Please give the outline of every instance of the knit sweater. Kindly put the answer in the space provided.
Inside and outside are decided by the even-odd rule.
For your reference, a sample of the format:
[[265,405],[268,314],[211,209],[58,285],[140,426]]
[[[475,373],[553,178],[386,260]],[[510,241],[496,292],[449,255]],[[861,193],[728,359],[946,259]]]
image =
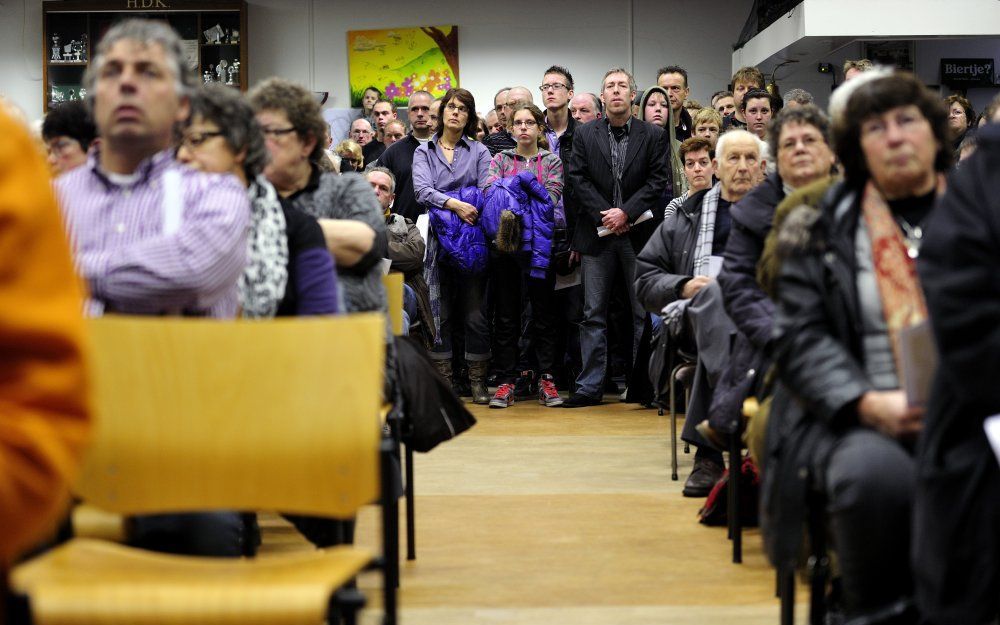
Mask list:
[[388,255],[387,237],[383,213],[368,183],[361,175],[353,173],[341,174],[323,173],[316,168],[305,188],[286,198],[282,201],[318,219],[353,219],[369,225],[375,231],[375,239],[371,249],[352,267],[337,266],[338,281],[343,291],[346,312],[377,311],[387,311],[387,303],[381,279],[380,261]]

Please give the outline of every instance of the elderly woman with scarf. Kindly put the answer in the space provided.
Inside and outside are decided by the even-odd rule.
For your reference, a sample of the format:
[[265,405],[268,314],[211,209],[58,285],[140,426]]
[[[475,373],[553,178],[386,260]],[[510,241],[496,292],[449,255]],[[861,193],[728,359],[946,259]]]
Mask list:
[[[909,404],[902,386],[901,335],[927,319],[927,310],[915,266],[926,221],[941,190],[952,157],[945,109],[911,73],[870,72],[846,84],[834,94],[831,109],[833,143],[846,177],[823,192],[808,187],[779,206],[763,262],[777,262],[776,305],[774,353],[780,382],[773,401],[767,432],[762,510],[767,548],[774,564],[787,572],[797,563],[805,510],[825,511],[839,563],[846,618],[857,623],[916,623],[910,562],[910,530],[916,471],[912,449],[923,422],[923,408]],[[818,210],[800,204],[808,196],[820,197]]]

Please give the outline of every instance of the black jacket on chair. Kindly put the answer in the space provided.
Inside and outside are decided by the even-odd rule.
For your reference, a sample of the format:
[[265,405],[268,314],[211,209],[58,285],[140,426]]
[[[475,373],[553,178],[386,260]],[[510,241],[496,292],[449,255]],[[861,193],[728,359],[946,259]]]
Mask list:
[[[583,254],[598,255],[607,245],[612,235],[602,238],[597,235],[597,228],[602,225],[602,211],[612,208],[613,186],[612,165],[608,119],[602,118],[577,127],[574,133],[572,150],[567,177],[578,207],[577,220],[573,235],[573,248]],[[629,133],[629,141],[621,180],[622,206],[618,207],[627,213],[629,221],[633,222],[647,210],[652,210],[654,218],[630,230],[628,235],[635,249],[640,251],[655,228],[663,221],[663,207],[658,204],[668,181],[667,169],[668,137],[661,128],[632,117]]]

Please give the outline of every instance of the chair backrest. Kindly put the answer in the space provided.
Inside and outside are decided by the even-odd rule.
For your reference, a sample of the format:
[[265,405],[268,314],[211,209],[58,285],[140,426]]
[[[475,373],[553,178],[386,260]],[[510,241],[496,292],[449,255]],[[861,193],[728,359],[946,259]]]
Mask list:
[[403,293],[404,277],[402,273],[396,272],[383,275],[383,285],[386,291],[387,298],[388,312],[392,327],[393,334],[397,336],[402,335],[403,331]]
[[90,321],[95,391],[96,434],[75,491],[88,502],[115,513],[143,513],[222,509],[249,510],[262,509],[345,518],[379,497],[379,412],[384,371],[385,321],[381,314],[362,314],[343,317],[231,322],[186,318],[107,317]]

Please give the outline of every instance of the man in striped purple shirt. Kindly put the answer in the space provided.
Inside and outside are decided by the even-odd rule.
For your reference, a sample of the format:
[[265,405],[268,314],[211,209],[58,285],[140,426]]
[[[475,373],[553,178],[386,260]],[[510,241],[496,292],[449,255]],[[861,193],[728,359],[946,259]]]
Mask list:
[[87,164],[57,179],[56,188],[70,234],[78,269],[90,288],[89,313],[100,315],[103,311],[136,314],[184,314],[228,318],[237,315],[237,280],[244,266],[249,211],[247,195],[234,176],[199,173],[175,163],[171,146],[174,124],[186,118],[190,107],[185,93],[195,85],[183,66],[176,34],[163,25],[135,20],[116,26],[103,41],[85,79],[102,145],[90,155]]
[[[250,210],[248,196],[235,176],[201,173],[176,163],[171,146],[174,126],[189,114],[188,93],[197,83],[186,69],[179,36],[163,23],[130,19],[111,28],[101,42],[83,80],[102,142],[85,164],[58,178],[56,186],[78,269],[90,287],[89,314],[112,312],[135,314],[178,314],[233,318],[238,311],[237,282],[244,268]],[[132,517],[129,542],[134,545],[163,552],[238,557],[247,552],[243,520],[237,512],[188,513]]]

